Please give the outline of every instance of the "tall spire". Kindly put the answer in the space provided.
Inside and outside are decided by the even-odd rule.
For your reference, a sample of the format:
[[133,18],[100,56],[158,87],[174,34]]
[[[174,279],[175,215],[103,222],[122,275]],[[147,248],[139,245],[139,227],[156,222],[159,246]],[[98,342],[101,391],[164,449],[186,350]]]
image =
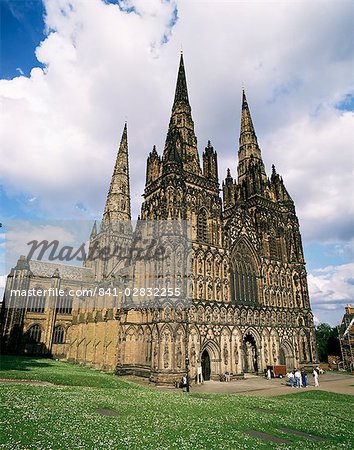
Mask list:
[[176,104],[178,102],[184,102],[189,105],[189,102],[187,85],[185,72],[183,56],[183,52],[181,52],[180,61],[177,80],[175,93],[174,104],[174,108]]
[[97,228],[96,219],[94,222],[90,236],[90,240],[94,239],[96,237],[97,233]]
[[197,149],[197,141],[194,130],[194,124],[191,113],[191,108],[189,102],[187,85],[184,65],[183,54],[181,53],[174,100],[172,110],[163,156],[163,163],[164,167],[174,165],[188,172],[201,175],[201,171],[199,157]]
[[240,147],[246,145],[252,144],[258,146],[257,137],[254,128],[249,108],[245,92],[243,89],[242,94],[242,110],[241,119],[240,140],[239,138]]
[[245,181],[248,181],[253,187],[248,191],[253,193],[254,186],[260,186],[255,189],[257,193],[261,193],[262,189],[262,185],[266,183],[267,179],[265,169],[252,120],[245,92],[243,89],[242,94],[242,103],[241,122],[239,142],[239,148],[238,157],[239,161],[238,166],[238,183],[241,184]]
[[117,156],[113,173],[107,198],[103,216],[103,222],[107,223],[108,222],[129,221],[131,218],[130,193],[129,170],[128,150],[127,131],[127,123],[125,123]]

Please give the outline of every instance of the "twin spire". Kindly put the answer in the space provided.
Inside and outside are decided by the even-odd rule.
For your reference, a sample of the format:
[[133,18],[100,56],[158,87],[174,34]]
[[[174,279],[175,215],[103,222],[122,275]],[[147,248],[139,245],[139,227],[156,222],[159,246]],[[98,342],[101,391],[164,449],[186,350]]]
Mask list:
[[[194,131],[194,125],[191,113],[183,56],[181,52],[174,101],[163,157],[164,163],[172,163],[182,165],[186,171],[201,175],[201,172],[197,147],[197,140]],[[245,92],[243,89],[242,96],[242,103],[241,124],[239,144],[238,182],[242,183],[244,179],[248,176],[250,166],[258,165],[259,177],[261,180],[266,182],[267,178],[261,152],[259,147],[250,112]]]
[[103,223],[125,221],[129,221],[131,217],[130,190],[129,169],[128,147],[127,132],[127,123],[125,123],[114,168],[103,216]]

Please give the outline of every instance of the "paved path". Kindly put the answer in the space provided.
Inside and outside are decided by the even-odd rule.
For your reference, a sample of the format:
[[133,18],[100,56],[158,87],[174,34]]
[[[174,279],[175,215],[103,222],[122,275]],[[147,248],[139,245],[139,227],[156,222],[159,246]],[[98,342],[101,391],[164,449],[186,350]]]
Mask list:
[[[209,381],[199,385],[191,385],[191,393],[209,393],[232,394],[259,396],[276,396],[302,392],[306,391],[302,388],[292,388],[287,385],[286,379],[277,379],[267,380],[263,377],[259,376],[250,376],[242,380],[227,382]],[[354,395],[354,376],[342,373],[327,373],[319,377],[320,386],[316,389],[313,384],[312,375],[308,377],[310,382],[310,386],[306,390],[321,390],[336,393]],[[35,385],[43,385],[54,386],[54,384],[44,381],[9,379],[4,379],[0,378],[0,383],[25,383]],[[146,379],[132,376],[127,376],[123,378],[148,386],[155,386]],[[174,387],[160,385],[156,389],[175,391],[182,391]]]
[[[228,382],[209,381],[199,385],[192,384],[191,389],[191,393],[209,393],[232,394],[259,396],[271,396],[286,395],[292,393],[299,393],[308,390],[321,390],[336,393],[354,395],[354,376],[346,373],[329,373],[319,376],[320,387],[316,388],[314,387],[312,374],[309,374],[308,379],[311,385],[307,388],[292,388],[288,386],[286,378],[268,380],[261,376],[249,375],[243,380],[239,380]],[[149,383],[148,379],[144,379],[132,376],[127,376],[123,378],[148,386],[163,390],[175,391],[177,392],[182,390],[170,386],[160,385],[156,386],[153,384]]]
[[310,383],[310,387],[306,388],[292,388],[286,385],[286,379],[278,379],[266,380],[264,377],[256,376],[242,380],[227,382],[208,381],[201,385],[193,385],[191,389],[192,393],[212,393],[233,394],[263,396],[270,396],[285,395],[291,393],[298,393],[307,390],[320,390],[337,393],[354,395],[354,376],[345,374],[327,373],[319,377],[320,387],[315,388],[313,384],[312,375],[308,376]]

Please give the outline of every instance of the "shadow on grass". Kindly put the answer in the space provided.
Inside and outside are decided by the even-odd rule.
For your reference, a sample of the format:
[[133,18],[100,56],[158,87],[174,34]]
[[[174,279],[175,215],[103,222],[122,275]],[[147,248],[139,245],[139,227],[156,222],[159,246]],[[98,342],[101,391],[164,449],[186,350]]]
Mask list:
[[20,371],[29,371],[35,368],[42,368],[49,367],[53,365],[53,361],[51,358],[39,357],[22,356],[4,355],[0,355],[0,378],[1,376],[1,371],[15,370]]
[[32,357],[7,355],[0,357],[0,379],[40,381],[52,383],[57,385],[72,386],[78,386],[102,388],[126,389],[146,389],[136,384],[123,380],[112,374],[104,373],[98,370],[93,370],[87,367],[42,357]]

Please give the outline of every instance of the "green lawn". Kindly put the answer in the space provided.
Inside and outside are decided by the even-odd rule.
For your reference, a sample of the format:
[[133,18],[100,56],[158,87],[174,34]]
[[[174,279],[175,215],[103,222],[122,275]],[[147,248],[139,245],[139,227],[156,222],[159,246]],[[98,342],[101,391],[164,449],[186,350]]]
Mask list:
[[[353,448],[354,436],[353,416],[354,406],[354,397],[316,391],[312,391],[274,398],[250,397],[231,395],[197,395],[178,392],[162,392],[154,388],[147,388],[97,371],[47,359],[2,357],[1,362],[0,378],[26,379],[51,382],[56,386],[1,383],[1,412],[2,432],[0,436],[0,448],[13,449],[192,449],[256,449],[260,448],[323,449]],[[249,437],[243,432],[248,429],[259,430],[288,440],[289,444],[274,444]],[[324,437],[325,442],[313,442],[304,438],[281,433],[277,427],[287,427]],[[102,416],[96,412],[97,407],[114,409],[120,415],[112,417]],[[268,414],[255,408],[275,410],[278,414]]]

